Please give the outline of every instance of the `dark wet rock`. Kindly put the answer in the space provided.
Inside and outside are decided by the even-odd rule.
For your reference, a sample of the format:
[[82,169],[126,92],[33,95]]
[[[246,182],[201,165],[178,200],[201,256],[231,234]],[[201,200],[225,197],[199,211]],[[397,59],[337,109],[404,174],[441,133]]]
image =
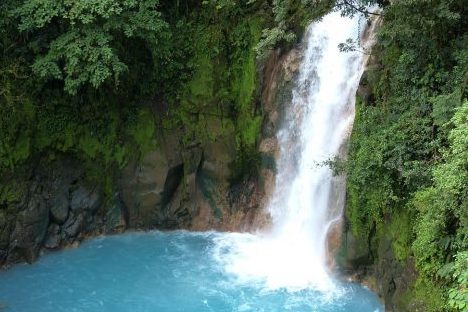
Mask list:
[[158,148],[147,153],[141,161],[136,161],[130,162],[128,166],[124,169],[121,179],[122,200],[128,210],[129,218],[129,226],[134,227],[149,228],[154,220],[155,214],[163,199],[164,186],[169,172],[171,169],[169,166],[169,161],[162,148]]
[[62,224],[66,221],[69,211],[69,193],[67,188],[53,195],[48,202],[50,208],[50,212],[52,217],[55,223]]
[[[405,301],[405,296],[413,285],[417,277],[417,273],[413,262],[411,258],[409,258],[404,261],[397,260],[394,254],[391,241],[388,238],[384,237],[380,239],[377,258],[373,268],[373,277],[376,281],[378,294],[382,296],[385,303],[386,311],[394,312],[407,311],[424,311],[424,308],[418,307],[416,302],[411,302]],[[412,305],[416,305],[411,308],[408,308]]]
[[8,229],[8,221],[6,218],[6,213],[0,210],[0,248],[8,243],[9,239],[9,231],[7,231]]
[[106,215],[106,218],[105,233],[121,233],[125,231],[126,225],[123,213],[122,214],[121,206],[123,205],[115,205],[111,208],[110,208]]
[[0,247],[0,264],[2,264],[6,262],[8,257],[8,251],[4,248]]
[[74,215],[74,213],[71,213],[70,216],[67,221],[63,224],[62,228],[66,238],[68,242],[72,242],[74,241],[81,230],[83,226],[84,217],[82,213],[77,214],[79,215]]
[[[35,165],[35,169],[18,176],[7,177],[7,182],[10,178],[21,188],[16,192],[18,199],[4,204],[0,202],[0,265],[26,261],[30,262],[36,259],[42,248],[56,249],[73,242],[82,235],[88,235],[92,228],[93,233],[99,233],[99,228],[103,228],[101,216],[94,217],[103,203],[103,196],[98,186],[86,183],[82,167],[76,160],[64,158],[52,162],[47,160],[41,161]],[[73,202],[74,213],[70,208]]]
[[102,197],[100,193],[96,188],[90,189],[82,185],[76,189],[71,192],[71,196],[70,207],[73,212],[85,210],[90,210],[88,211],[95,212],[99,208],[101,203]]
[[56,224],[50,224],[48,228],[45,241],[43,246],[49,249],[55,249],[59,247],[61,242],[60,231],[60,226]]
[[262,138],[274,138],[282,123],[286,104],[291,102],[292,96],[292,90],[295,79],[299,72],[300,62],[302,58],[302,54],[300,49],[293,49],[286,53],[282,53],[278,50],[271,54],[266,64],[264,71],[264,81],[262,91],[262,106],[264,110],[264,119],[262,127]]
[[108,210],[105,217],[105,228],[104,233],[119,233],[124,232],[127,226],[125,214],[124,207],[122,203],[118,197],[118,194],[115,194],[113,200],[112,206]]
[[11,226],[6,218],[6,214],[2,211],[0,211],[0,265],[6,261],[8,255],[9,241],[10,228]]
[[185,176],[185,178],[174,191],[171,199],[159,213],[157,218],[158,226],[165,229],[174,229],[184,227],[189,227],[198,205],[195,197],[196,189],[196,174],[193,173]]
[[368,244],[364,239],[356,237],[352,232],[349,226],[346,226],[346,230],[344,231],[343,236],[341,240],[343,247],[341,254],[338,259],[339,265],[346,270],[351,271],[358,269],[362,270],[369,266],[373,263],[373,259]]
[[10,239],[10,247],[9,258],[14,259],[13,263],[22,258],[29,262],[34,261],[37,257],[45,237],[49,220],[49,212],[44,200],[41,196],[35,195],[30,199],[26,208],[18,213],[16,220],[15,228],[12,233]]
[[[83,217],[82,226],[79,233],[80,241],[84,237],[89,236],[93,236],[98,235],[104,232],[105,228],[105,215],[95,214],[86,211],[82,213]],[[102,210],[108,211],[109,205],[102,206]]]
[[378,80],[377,77],[379,69],[378,59],[371,56],[368,61],[366,68],[361,77],[358,88],[357,93],[358,99],[359,97],[364,106],[375,106],[375,96],[373,92],[373,87],[374,83]]
[[[407,295],[417,278],[417,274],[413,261],[410,257],[403,261],[397,259],[393,251],[391,240],[386,235],[385,229],[379,232],[372,230],[366,236],[356,236],[350,231],[349,227],[345,228],[341,242],[341,250],[336,259],[340,269],[344,274],[349,276],[356,281],[365,284],[379,295],[385,303],[385,310],[390,312],[411,311],[425,311],[419,307]],[[409,301],[403,301],[409,299]]]

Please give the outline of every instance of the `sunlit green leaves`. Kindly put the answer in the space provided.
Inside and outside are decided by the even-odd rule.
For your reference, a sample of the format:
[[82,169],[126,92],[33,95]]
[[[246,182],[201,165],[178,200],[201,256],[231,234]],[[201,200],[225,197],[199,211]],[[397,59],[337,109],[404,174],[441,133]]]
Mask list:
[[454,264],[452,268],[452,277],[455,282],[448,292],[448,304],[456,310],[461,311],[466,311],[468,308],[468,251],[464,251],[457,254],[455,260]]
[[59,1],[47,0],[35,0],[31,1],[26,1],[19,7],[15,10],[13,12],[14,15],[23,17],[20,21],[18,28],[22,31],[26,31],[31,30],[37,28],[41,28],[45,26],[51,22],[53,18],[58,17],[61,12],[61,5]]
[[[116,84],[119,82],[119,75],[123,73],[126,69],[126,65],[121,62],[115,52],[110,45],[113,37],[99,29],[86,29],[82,31],[76,30],[72,30],[62,35],[52,42],[48,53],[43,57],[39,57],[35,62],[33,66],[33,71],[41,77],[48,79],[59,79],[64,78],[65,86],[65,90],[71,94],[75,94],[80,87],[86,83],[90,83],[93,87],[97,88],[109,78],[113,77]],[[59,60],[64,61],[64,66],[60,70],[58,63]]]
[[263,30],[262,37],[255,49],[258,59],[263,59],[267,56],[269,51],[279,46],[286,47],[295,42],[298,38],[298,28],[305,28],[312,20],[320,18],[330,10],[334,1],[330,0],[317,1],[307,0],[273,0],[271,9],[274,17],[274,25]]

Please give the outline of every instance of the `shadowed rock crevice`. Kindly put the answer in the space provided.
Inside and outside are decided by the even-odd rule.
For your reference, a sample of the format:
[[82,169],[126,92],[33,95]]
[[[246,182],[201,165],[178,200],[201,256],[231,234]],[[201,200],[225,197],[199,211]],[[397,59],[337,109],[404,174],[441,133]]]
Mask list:
[[162,209],[165,209],[168,204],[173,197],[175,192],[180,184],[183,178],[184,174],[184,166],[185,165],[181,164],[172,168],[168,171],[168,175],[164,184],[162,200],[161,201],[161,205]]

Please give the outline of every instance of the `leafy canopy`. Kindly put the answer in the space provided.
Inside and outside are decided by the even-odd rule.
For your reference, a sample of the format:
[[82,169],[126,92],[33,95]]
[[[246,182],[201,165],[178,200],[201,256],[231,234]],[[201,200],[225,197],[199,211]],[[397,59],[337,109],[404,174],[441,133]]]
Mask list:
[[66,0],[62,1],[48,0],[26,0],[23,4],[13,11],[13,15],[19,19],[19,30],[32,35],[34,39],[29,46],[38,54],[32,67],[35,74],[42,78],[64,80],[64,90],[73,95],[84,85],[89,84],[96,88],[109,80],[113,80],[114,84],[118,85],[120,75],[127,70],[127,66],[121,59],[121,55],[126,45],[132,44],[131,39],[139,39],[143,41],[150,47],[156,48],[159,38],[164,35],[167,25],[157,8],[160,0]]

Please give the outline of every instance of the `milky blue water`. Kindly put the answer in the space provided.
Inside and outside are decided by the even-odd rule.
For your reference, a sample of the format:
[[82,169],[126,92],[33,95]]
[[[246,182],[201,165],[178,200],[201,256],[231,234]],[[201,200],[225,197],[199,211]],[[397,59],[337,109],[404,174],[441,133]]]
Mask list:
[[231,234],[176,232],[167,233],[155,232],[146,233],[129,233],[121,235],[97,238],[84,242],[79,248],[50,253],[45,255],[32,265],[18,265],[6,271],[0,272],[0,311],[36,312],[51,311],[155,311],[159,312],[248,311],[345,312],[366,312],[383,311],[375,295],[361,286],[350,283],[341,283],[334,292],[322,293],[309,289],[298,291],[289,291],[285,289],[268,289],[261,283],[247,284],[240,282],[238,278],[227,273],[219,261],[220,254],[216,242]]

